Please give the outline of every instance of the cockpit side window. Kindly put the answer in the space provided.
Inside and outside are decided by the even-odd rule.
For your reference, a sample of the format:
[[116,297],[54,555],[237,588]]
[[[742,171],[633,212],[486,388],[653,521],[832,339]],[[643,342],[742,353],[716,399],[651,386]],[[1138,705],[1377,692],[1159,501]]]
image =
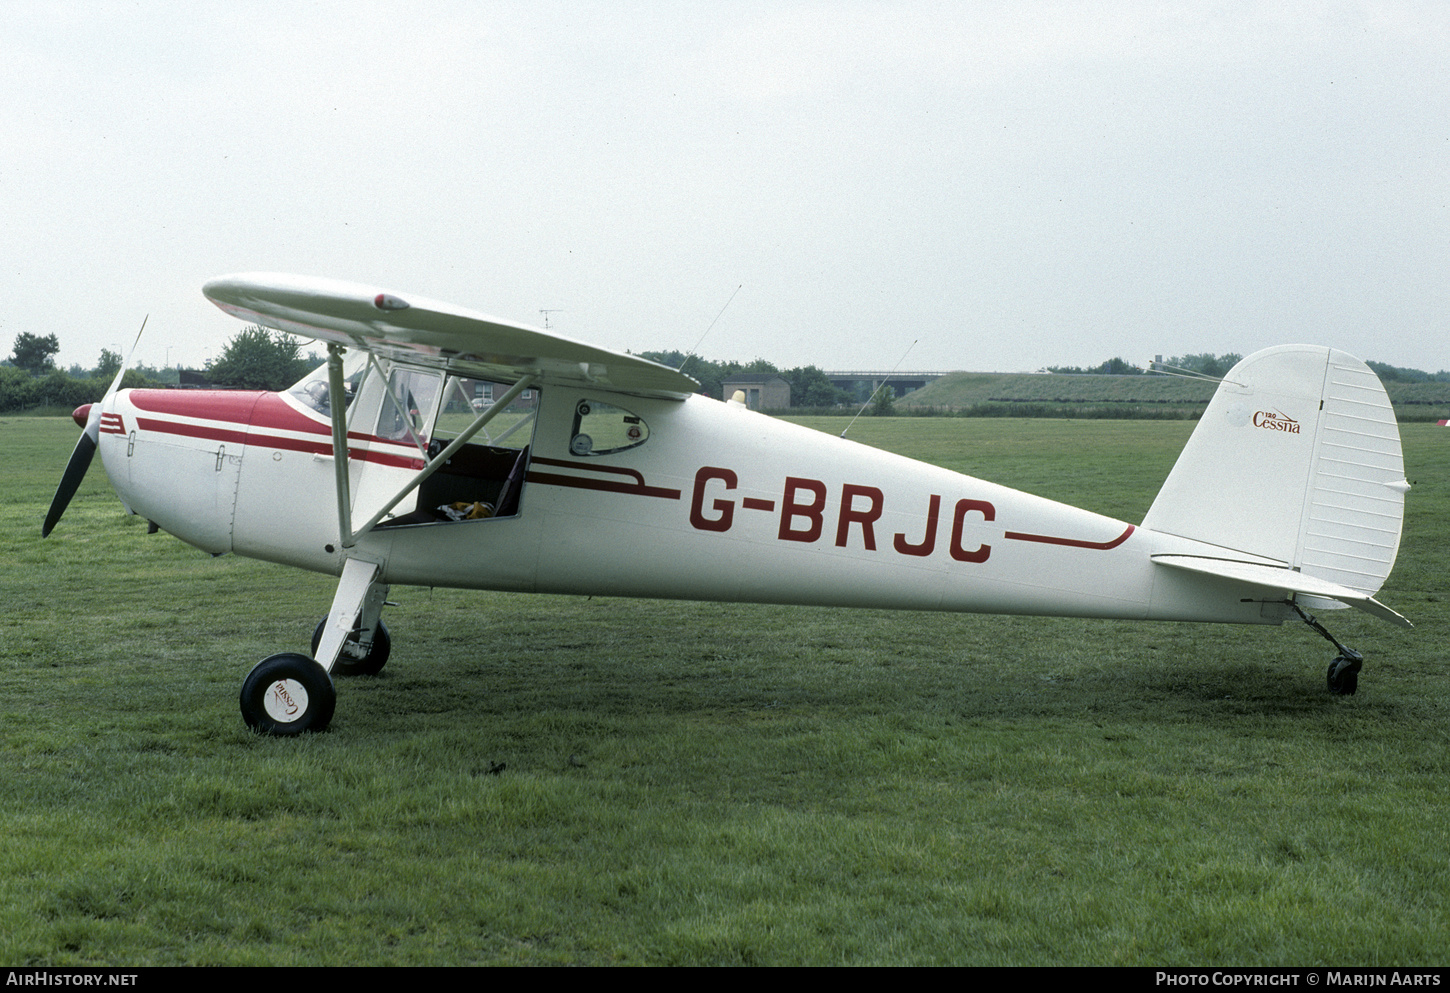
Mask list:
[[441,385],[441,378],[438,373],[420,371],[402,367],[393,367],[388,380],[388,391],[383,401],[376,434],[383,439],[410,442],[423,450],[427,447],[429,425],[432,420]]
[[576,456],[591,456],[612,454],[642,445],[648,440],[649,430],[643,419],[628,410],[592,399],[585,399],[577,402],[571,430],[570,453]]
[[[419,487],[416,511],[387,522],[381,526],[426,525],[520,516],[539,391],[525,389],[500,410],[495,405],[510,390],[510,385],[452,375],[434,376],[427,404],[421,403],[419,383],[399,382],[396,397],[411,396],[436,414],[415,429],[420,437],[426,435],[425,455],[435,469]],[[492,411],[491,417],[466,443],[454,449],[439,466],[435,462],[486,411]],[[413,423],[411,416],[401,417],[397,401],[384,400],[395,422]],[[387,413],[381,423],[390,422]]]

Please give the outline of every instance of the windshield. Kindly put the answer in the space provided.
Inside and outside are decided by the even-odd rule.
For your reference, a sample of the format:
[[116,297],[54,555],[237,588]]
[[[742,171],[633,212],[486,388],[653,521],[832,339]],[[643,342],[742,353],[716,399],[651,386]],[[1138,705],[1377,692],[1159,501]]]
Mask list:
[[[324,363],[289,389],[289,393],[311,408],[326,416],[330,416],[329,385],[328,365]],[[358,387],[369,369],[367,352],[351,348],[345,355],[343,361],[343,372],[345,399],[344,406],[350,405]]]

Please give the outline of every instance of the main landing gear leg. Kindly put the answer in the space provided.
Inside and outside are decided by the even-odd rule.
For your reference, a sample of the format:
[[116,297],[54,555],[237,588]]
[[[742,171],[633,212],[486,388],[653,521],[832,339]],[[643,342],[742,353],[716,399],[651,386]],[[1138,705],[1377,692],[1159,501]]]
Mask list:
[[283,653],[266,658],[249,673],[241,690],[240,705],[245,723],[256,731],[274,735],[292,735],[326,728],[334,712],[336,697],[332,676],[334,672],[374,672],[381,668],[390,650],[390,640],[380,617],[389,587],[375,582],[380,566],[356,559],[347,559],[329,616],[320,624],[312,642],[315,659],[296,653]]
[[1305,622],[1333,644],[1340,653],[1331,661],[1327,673],[1327,687],[1331,693],[1343,695],[1352,695],[1356,692],[1358,677],[1363,661],[1361,653],[1340,643],[1329,631],[1312,616],[1307,614],[1295,603],[1290,600],[1290,605]]
[[[327,666],[333,676],[375,675],[382,669],[390,654],[391,642],[389,631],[380,618],[390,587],[373,581],[378,569],[374,564],[348,560],[331,613],[319,622],[314,632],[311,644],[313,655]],[[348,569],[354,569],[355,575],[349,577]]]

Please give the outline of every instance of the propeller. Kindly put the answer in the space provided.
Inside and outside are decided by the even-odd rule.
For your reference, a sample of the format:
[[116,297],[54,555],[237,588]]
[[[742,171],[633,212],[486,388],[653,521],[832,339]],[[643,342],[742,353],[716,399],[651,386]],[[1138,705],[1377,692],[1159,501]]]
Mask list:
[[98,446],[100,420],[106,403],[119,390],[121,382],[149,316],[146,316],[128,354],[103,398],[100,402],[79,407],[72,416],[84,429],[72,453],[47,513],[42,529],[42,537],[48,537],[58,522],[82,482]]

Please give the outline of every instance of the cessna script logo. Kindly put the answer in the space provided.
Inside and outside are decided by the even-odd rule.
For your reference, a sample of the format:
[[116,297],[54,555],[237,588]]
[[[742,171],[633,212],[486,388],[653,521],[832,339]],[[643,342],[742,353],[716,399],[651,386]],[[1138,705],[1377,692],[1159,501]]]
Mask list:
[[1253,427],[1293,434],[1300,434],[1300,423],[1284,414],[1267,411],[1256,411],[1252,418]]
[[269,690],[278,709],[289,719],[296,715],[301,707],[289,692],[285,681],[279,680]]

